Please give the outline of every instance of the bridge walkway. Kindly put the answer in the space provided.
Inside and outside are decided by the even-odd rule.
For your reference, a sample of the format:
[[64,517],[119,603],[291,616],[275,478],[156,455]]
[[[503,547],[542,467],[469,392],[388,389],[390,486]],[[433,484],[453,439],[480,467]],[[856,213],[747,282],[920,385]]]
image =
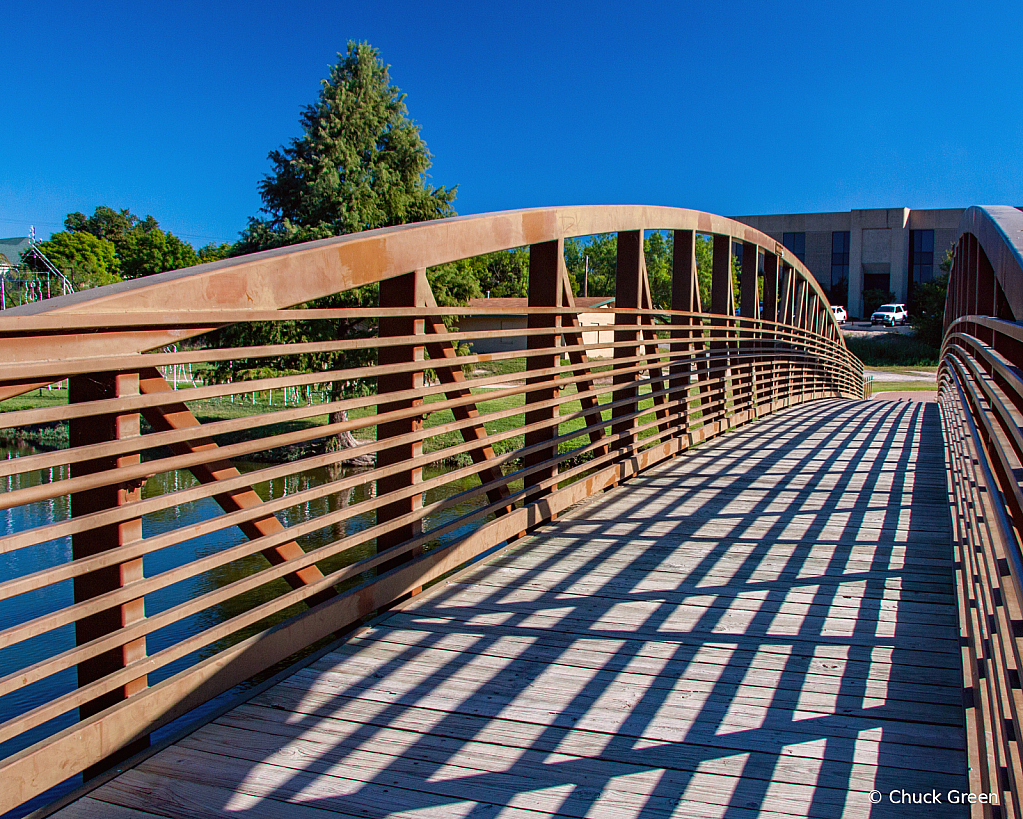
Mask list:
[[[964,807],[889,805],[887,791],[967,790],[959,642],[940,423],[936,403],[876,400],[817,402],[770,417],[661,465],[596,498],[446,583],[440,583],[321,659],[66,807],[59,816],[146,819],[151,816],[352,817],[603,817],[960,816]],[[883,802],[872,807],[869,793],[883,791]]]

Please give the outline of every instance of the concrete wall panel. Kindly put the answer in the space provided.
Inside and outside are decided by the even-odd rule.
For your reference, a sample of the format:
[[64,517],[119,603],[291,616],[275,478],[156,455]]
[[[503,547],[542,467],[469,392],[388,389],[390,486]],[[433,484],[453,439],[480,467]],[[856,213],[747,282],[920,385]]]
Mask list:
[[891,264],[891,231],[887,228],[872,228],[863,230],[862,235],[862,253],[861,260],[864,265],[871,265],[880,263]]

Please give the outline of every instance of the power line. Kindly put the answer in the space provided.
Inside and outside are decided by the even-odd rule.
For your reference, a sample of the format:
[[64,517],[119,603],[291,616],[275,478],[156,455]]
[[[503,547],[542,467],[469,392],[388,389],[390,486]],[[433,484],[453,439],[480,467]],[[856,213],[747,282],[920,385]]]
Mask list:
[[[182,232],[173,234],[181,238],[219,243],[232,243],[232,240],[209,236]],[[0,218],[0,223],[19,224],[25,224],[30,220]],[[64,223],[54,223],[36,220],[32,223],[49,227],[64,227]],[[161,226],[161,230],[165,230],[165,232],[174,232],[168,231]]]

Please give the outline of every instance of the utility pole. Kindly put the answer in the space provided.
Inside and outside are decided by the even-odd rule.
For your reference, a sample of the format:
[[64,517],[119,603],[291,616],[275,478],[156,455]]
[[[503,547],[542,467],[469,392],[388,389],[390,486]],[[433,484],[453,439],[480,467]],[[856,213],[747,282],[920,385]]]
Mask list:
[[584,291],[583,296],[588,298],[588,255],[584,255]]

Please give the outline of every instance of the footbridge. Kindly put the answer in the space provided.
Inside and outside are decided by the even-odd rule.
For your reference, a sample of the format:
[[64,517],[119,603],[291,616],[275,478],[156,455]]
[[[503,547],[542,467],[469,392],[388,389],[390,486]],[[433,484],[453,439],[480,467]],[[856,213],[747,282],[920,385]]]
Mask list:
[[[1020,816],[1020,784],[1023,467],[1023,213],[1013,208],[972,208],[964,214],[949,285],[937,399],[865,399],[862,365],[848,351],[822,291],[799,260],[767,235],[725,218],[671,207],[574,207],[457,218],[339,237],[153,276],[9,310],[0,319],[0,482],[0,813],[76,817],[273,817]],[[614,304],[582,302],[565,262],[566,239],[615,234]],[[499,273],[513,263],[529,269],[522,300],[457,303],[459,275],[469,265]],[[646,239],[670,245],[670,269],[654,266]]]

